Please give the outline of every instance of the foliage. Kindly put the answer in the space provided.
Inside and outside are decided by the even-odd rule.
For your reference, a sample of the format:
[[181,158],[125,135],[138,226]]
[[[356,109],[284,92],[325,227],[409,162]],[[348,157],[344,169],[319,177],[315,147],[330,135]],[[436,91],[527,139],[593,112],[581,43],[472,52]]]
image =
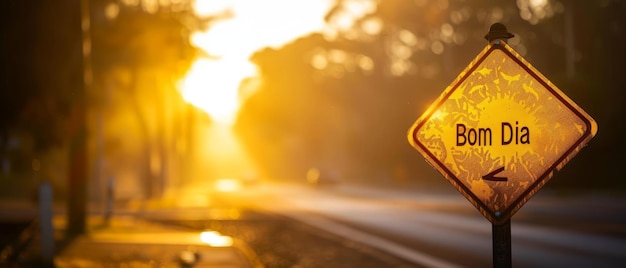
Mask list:
[[[442,181],[406,142],[406,131],[423,110],[470,61],[487,42],[483,38],[493,22],[502,22],[517,36],[510,40],[511,45],[593,116],[600,123],[600,135],[578,156],[579,160],[565,168],[563,176],[569,179],[551,184],[558,187],[590,185],[587,178],[602,172],[602,178],[592,184],[601,187],[624,184],[612,179],[621,160],[604,156],[607,150],[617,153],[625,149],[618,136],[624,125],[615,121],[623,111],[624,95],[620,89],[619,70],[625,59],[623,49],[625,42],[623,35],[624,20],[617,10],[624,10],[624,4],[618,1],[591,2],[581,1],[562,2],[549,0],[540,6],[530,7],[528,1],[484,1],[380,1],[376,12],[360,21],[361,27],[373,18],[383,22],[380,33],[370,34],[365,31],[331,40],[322,35],[312,35],[277,50],[267,49],[256,54],[254,60],[262,69],[264,81],[263,88],[244,105],[239,124],[240,133],[258,160],[268,167],[269,171],[279,177],[302,178],[309,167],[318,166],[339,171],[343,178],[404,183],[438,182]],[[358,56],[371,57],[374,67],[372,71],[364,71],[351,65]],[[573,46],[575,77],[567,75],[568,61],[568,41]],[[569,11],[573,17],[573,32],[568,33],[565,15]],[[327,64],[315,65],[317,55],[325,55]],[[331,55],[341,53],[343,61],[335,63]],[[610,53],[602,47],[611,47]]]

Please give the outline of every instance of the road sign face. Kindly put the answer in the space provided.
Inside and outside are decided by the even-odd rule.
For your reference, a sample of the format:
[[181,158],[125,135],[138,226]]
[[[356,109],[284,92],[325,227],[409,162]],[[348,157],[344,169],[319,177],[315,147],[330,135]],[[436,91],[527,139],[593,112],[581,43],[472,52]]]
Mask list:
[[409,131],[408,136],[410,143],[493,224],[503,224],[552,177],[553,173],[567,163],[597,132],[597,123],[576,104],[504,42],[496,41],[484,49],[416,122]]

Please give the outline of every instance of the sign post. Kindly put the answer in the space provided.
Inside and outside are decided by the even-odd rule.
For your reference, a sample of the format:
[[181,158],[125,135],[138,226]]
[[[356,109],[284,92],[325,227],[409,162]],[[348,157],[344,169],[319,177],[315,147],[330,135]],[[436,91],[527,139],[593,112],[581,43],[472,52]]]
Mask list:
[[511,239],[511,224],[509,218],[504,224],[498,225],[492,224],[492,229],[493,267],[512,267]]
[[494,23],[485,38],[490,42],[429,107],[408,131],[408,140],[424,157],[436,169],[492,223],[494,246],[494,267],[511,267],[511,256],[510,219],[552,176],[554,172],[560,169],[586,145],[597,132],[597,124],[591,117],[507,44],[508,39],[513,37],[502,23]]
[[[511,236],[511,222],[509,218],[505,223],[498,225],[492,223],[492,249],[493,267],[497,267],[508,268],[512,267]],[[511,33],[510,34],[503,24],[493,24],[488,33],[485,37],[490,43],[495,42],[508,42],[509,39],[515,36]],[[495,179],[493,172],[489,173],[487,178],[491,177]],[[504,171],[502,168],[495,171],[494,172]],[[484,175],[482,179],[485,179]]]

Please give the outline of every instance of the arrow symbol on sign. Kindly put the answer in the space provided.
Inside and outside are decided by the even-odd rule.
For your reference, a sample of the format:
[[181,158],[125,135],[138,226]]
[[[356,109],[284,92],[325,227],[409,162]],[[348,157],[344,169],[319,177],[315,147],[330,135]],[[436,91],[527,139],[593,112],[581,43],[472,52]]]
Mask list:
[[503,171],[504,171],[504,167],[501,167],[487,174],[482,176],[483,181],[484,180],[493,181],[506,181],[509,179],[506,177],[500,177],[494,176],[497,174]]

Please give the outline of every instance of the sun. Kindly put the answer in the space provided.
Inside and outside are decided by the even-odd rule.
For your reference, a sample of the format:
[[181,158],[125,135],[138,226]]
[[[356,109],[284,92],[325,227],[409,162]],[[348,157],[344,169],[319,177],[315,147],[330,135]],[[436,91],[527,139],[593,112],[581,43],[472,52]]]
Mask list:
[[239,87],[242,81],[247,78],[256,76],[257,71],[256,66],[248,61],[230,60],[226,58],[218,59],[200,58],[194,62],[186,76],[180,83],[183,99],[188,102],[206,112],[215,120],[221,123],[231,124],[235,121],[240,105]]
[[[259,78],[253,81],[261,81],[256,65],[249,61],[253,54],[265,48],[278,49],[293,41],[314,33],[323,33],[330,36],[337,35],[336,31],[355,26],[355,22],[376,9],[375,0],[364,1],[352,0],[339,4],[333,0],[267,0],[263,1],[253,0],[194,0],[193,5],[195,15],[202,18],[210,18],[210,26],[195,32],[190,36],[189,43],[208,56],[197,59],[179,86],[184,100],[206,112],[216,121],[231,124],[236,120],[238,110],[248,96],[254,93],[254,88],[247,88],[243,95],[240,85],[249,78]],[[341,8],[343,16],[340,22],[327,21],[326,17],[338,4]]]

